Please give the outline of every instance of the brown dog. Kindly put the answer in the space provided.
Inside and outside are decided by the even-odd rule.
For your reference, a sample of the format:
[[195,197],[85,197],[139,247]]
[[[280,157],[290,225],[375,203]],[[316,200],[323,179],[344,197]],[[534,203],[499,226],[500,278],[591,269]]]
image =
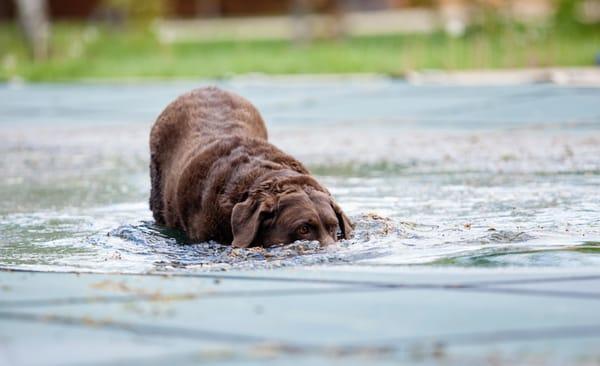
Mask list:
[[315,180],[301,163],[267,142],[267,132],[260,114],[250,102],[235,94],[211,87],[192,91],[178,98],[165,109],[154,124],[150,137],[152,191],[149,205],[158,224],[183,230],[192,241],[214,240],[221,243],[242,247],[258,245],[265,246],[290,243],[297,240],[317,240],[323,245],[331,244],[339,238],[349,238],[352,230],[350,221],[334,201],[329,192]]

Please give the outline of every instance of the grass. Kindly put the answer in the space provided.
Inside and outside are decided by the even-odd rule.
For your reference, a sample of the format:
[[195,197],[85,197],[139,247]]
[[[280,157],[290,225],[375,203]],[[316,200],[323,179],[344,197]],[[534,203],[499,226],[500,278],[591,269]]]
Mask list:
[[44,62],[31,62],[21,36],[15,24],[0,24],[0,80],[19,78],[31,81],[63,81],[87,79],[223,77],[239,74],[256,72],[270,74],[329,73],[377,73],[400,75],[410,70],[431,69],[453,70],[559,66],[580,66],[593,65],[596,53],[600,51],[600,33],[597,28],[563,32],[549,28],[530,29],[515,27],[497,32],[472,31],[459,38],[453,38],[441,33],[426,35],[400,35],[353,38],[340,41],[320,40],[305,46],[296,46],[284,41],[262,41],[161,44],[147,28],[137,27],[116,30],[103,26],[93,26],[69,23],[54,23],[52,45],[53,54],[51,60]]

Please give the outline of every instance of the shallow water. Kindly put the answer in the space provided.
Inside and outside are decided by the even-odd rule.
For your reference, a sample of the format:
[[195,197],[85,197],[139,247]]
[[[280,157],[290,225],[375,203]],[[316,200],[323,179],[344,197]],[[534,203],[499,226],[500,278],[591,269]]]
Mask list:
[[216,83],[245,95],[257,105],[267,121],[272,142],[303,161],[331,191],[357,224],[356,237],[333,247],[321,248],[314,242],[267,249],[234,249],[211,242],[181,246],[179,233],[154,226],[146,203],[149,190],[147,135],[154,118],[175,96],[207,82],[187,82],[135,84],[7,85],[0,88],[0,266],[58,271],[74,270],[134,272],[220,270],[344,264],[367,266],[425,265],[448,266],[586,267],[600,265],[600,89],[538,85],[499,87],[416,86],[388,79],[265,79],[244,78]]

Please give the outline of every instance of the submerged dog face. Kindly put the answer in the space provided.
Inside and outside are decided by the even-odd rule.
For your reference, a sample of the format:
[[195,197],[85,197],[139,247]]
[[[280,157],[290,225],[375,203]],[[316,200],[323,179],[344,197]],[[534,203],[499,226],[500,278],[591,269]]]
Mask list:
[[340,238],[350,238],[352,229],[350,222],[347,217],[329,195],[323,192],[311,189],[293,189],[274,196],[264,195],[259,198],[249,198],[235,206],[232,213],[233,246],[246,247],[253,245],[268,246],[279,244],[288,244],[298,240],[319,241],[323,246],[332,244]]

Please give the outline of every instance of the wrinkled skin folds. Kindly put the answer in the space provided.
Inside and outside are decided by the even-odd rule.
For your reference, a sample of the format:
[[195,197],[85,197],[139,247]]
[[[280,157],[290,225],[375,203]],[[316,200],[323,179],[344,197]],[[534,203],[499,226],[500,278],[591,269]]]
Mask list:
[[317,240],[323,245],[329,245],[342,238],[351,238],[353,225],[327,190],[309,172],[301,163],[268,142],[266,129],[260,114],[249,101],[233,93],[210,87],[194,90],[179,97],[162,112],[153,126],[150,136],[151,161],[150,165],[151,185],[150,207],[157,224],[182,230],[191,241],[214,241],[239,247],[266,246],[291,243],[297,240]]

